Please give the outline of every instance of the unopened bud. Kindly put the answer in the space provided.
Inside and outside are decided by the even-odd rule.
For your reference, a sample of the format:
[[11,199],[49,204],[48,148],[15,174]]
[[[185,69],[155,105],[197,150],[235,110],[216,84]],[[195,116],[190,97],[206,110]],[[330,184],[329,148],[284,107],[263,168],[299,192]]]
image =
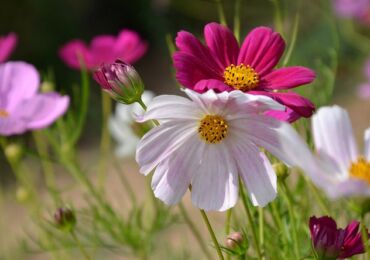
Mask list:
[[289,171],[288,167],[284,164],[279,162],[279,163],[274,164],[273,167],[278,178],[280,180],[284,181],[289,175]]
[[54,215],[54,220],[57,227],[63,231],[68,232],[74,231],[73,230],[76,224],[76,218],[72,210],[71,210],[67,208],[58,208]]
[[110,64],[103,64],[95,71],[93,76],[96,82],[101,86],[103,90],[109,93],[113,98],[122,103],[127,104],[131,104],[136,102],[140,100],[144,90],[144,85],[139,75],[134,67],[119,60],[115,62]]
[[227,238],[225,242],[226,247],[229,249],[233,250],[242,246],[244,241],[244,237],[242,233],[240,232],[232,232]]
[[22,147],[20,145],[13,143],[14,144],[10,144],[5,147],[5,154],[8,159],[8,160],[15,161],[19,160],[22,154]]
[[54,88],[54,83],[50,81],[43,81],[41,84],[40,88],[41,92],[45,93],[49,92],[54,91],[55,87]]

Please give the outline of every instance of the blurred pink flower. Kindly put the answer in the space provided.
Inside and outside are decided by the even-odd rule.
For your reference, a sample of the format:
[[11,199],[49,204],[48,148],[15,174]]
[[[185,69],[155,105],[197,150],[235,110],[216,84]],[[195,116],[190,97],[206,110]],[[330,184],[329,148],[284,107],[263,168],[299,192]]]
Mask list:
[[363,23],[370,25],[370,0],[333,0],[333,2],[334,8],[338,16],[346,18],[354,18]]
[[0,135],[4,136],[8,136],[17,134],[21,134],[29,130],[45,128],[50,125],[66,112],[69,104],[69,97],[60,95],[54,92],[41,94],[37,93],[40,83],[39,75],[36,69],[32,65],[19,61],[17,62],[8,62],[0,65]]
[[312,82],[316,74],[310,69],[298,66],[274,69],[283,54],[286,44],[279,34],[266,27],[258,27],[251,31],[246,37],[240,48],[236,39],[228,28],[216,23],[209,23],[204,27],[205,46],[191,33],[184,31],[179,32],[176,39],[176,44],[179,50],[173,56],[177,80],[184,86],[201,93],[213,88],[216,92],[239,90],[251,94],[268,96],[287,107],[285,111],[266,112],[272,116],[281,120],[292,122],[301,117],[310,117],[314,110],[314,106],[310,101],[294,92],[285,90]]
[[314,248],[318,255],[319,259],[341,259],[348,258],[354,255],[364,253],[364,246],[362,240],[360,229],[360,223],[356,221],[352,221],[345,229],[337,228],[336,222],[330,217],[326,216],[318,218],[314,216],[310,218],[309,223],[310,230],[312,243]]
[[93,69],[104,63],[113,63],[116,59],[120,59],[127,63],[133,63],[143,56],[147,49],[147,43],[142,40],[136,32],[129,30],[122,30],[117,37],[109,35],[99,35],[93,38],[89,47],[82,40],[73,40],[64,45],[59,51],[59,54],[62,60],[70,67],[74,69],[81,69],[79,58],[80,56],[88,69]]
[[0,37],[0,63],[2,63],[6,61],[9,57],[15,48],[17,43],[17,35],[14,33],[9,33],[8,35]]

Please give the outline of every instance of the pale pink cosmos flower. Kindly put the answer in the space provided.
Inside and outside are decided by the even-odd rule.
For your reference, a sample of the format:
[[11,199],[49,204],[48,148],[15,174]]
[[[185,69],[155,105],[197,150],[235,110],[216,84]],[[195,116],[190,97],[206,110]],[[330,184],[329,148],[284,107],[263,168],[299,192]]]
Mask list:
[[4,36],[0,36],[0,63],[2,63],[6,61],[14,50],[16,46],[17,42],[17,35],[14,33],[9,33],[8,35]]
[[7,136],[21,134],[29,130],[41,129],[49,126],[66,112],[69,104],[69,97],[60,95],[54,92],[40,94],[38,91],[40,84],[40,78],[38,73],[34,66],[24,62],[19,61],[17,62],[8,62],[0,65],[0,135]]
[[275,198],[277,193],[277,178],[271,164],[260,148],[264,148],[278,158],[290,165],[307,157],[311,153],[300,137],[288,123],[263,115],[266,110],[278,110],[282,111],[286,108],[267,96],[250,95],[239,91],[216,93],[210,89],[202,95],[187,88],[185,92],[190,99],[173,95],[162,95],[154,98],[143,115],[138,117],[138,121],[157,120],[161,124],[152,129],[142,138],[137,147],[136,159],[140,167],[140,172],[145,175],[154,170],[152,185],[155,196],[167,204],[172,205],[178,203],[191,185],[192,203],[199,208],[206,210],[216,210],[223,211],[235,205],[238,198],[239,176],[246,186],[253,205],[264,206]]
[[307,99],[289,90],[311,82],[315,79],[315,73],[310,69],[299,66],[295,66],[275,69],[285,49],[285,43],[280,34],[267,27],[258,27],[252,30],[246,37],[240,47],[233,33],[226,27],[216,23],[208,23],[204,29],[205,46],[193,34],[181,30],[176,37],[176,45],[179,50],[173,56],[177,80],[185,87],[201,93],[213,88],[216,92],[239,90],[251,94],[268,96],[287,107],[285,111],[270,111],[269,115],[282,120],[292,122],[301,117],[310,117],[314,110],[314,105]]
[[317,153],[316,163],[313,165],[304,161],[299,162],[300,165],[312,179],[313,182],[320,187],[333,199],[350,196],[370,196],[370,127],[365,132],[365,138],[364,153],[360,154],[358,151],[349,116],[346,110],[338,106],[322,107],[318,111],[312,118],[312,128],[315,146]]
[[103,63],[112,63],[118,59],[131,64],[135,62],[143,56],[147,49],[147,43],[141,39],[138,33],[125,29],[120,32],[118,36],[106,35],[99,35],[93,38],[89,46],[82,41],[77,39],[69,42],[62,47],[59,51],[59,55],[64,62],[70,67],[74,69],[81,69],[81,64],[80,60],[81,58],[87,69],[94,69]]

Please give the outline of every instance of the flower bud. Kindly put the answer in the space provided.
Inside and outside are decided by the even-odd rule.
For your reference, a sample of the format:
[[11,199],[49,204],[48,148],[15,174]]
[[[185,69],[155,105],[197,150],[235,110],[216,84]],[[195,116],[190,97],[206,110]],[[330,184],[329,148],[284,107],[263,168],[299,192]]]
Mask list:
[[225,245],[228,249],[233,250],[237,249],[237,248],[241,247],[244,241],[244,237],[242,233],[240,232],[234,232],[229,235],[228,236],[225,242]]
[[140,100],[144,90],[144,85],[139,75],[134,67],[119,60],[115,62],[110,64],[103,64],[95,71],[93,76],[96,82],[101,86],[103,90],[108,92],[113,98],[122,103],[127,104],[131,104]]
[[43,81],[41,84],[40,88],[41,92],[45,93],[50,92],[55,90],[55,87],[53,82],[49,81]]
[[72,210],[71,210],[67,208],[58,208],[54,215],[54,220],[57,227],[63,231],[68,232],[74,231],[72,230],[74,229],[76,222],[76,218]]
[[284,181],[289,175],[289,171],[288,167],[284,164],[279,162],[274,164],[273,167],[279,180]]
[[29,192],[25,187],[21,186],[16,189],[16,198],[18,202],[23,203],[27,201],[30,197],[30,193]]
[[13,161],[18,161],[22,155],[22,148],[19,144],[11,143],[13,144],[8,144],[5,148],[5,154],[8,159],[8,160]]

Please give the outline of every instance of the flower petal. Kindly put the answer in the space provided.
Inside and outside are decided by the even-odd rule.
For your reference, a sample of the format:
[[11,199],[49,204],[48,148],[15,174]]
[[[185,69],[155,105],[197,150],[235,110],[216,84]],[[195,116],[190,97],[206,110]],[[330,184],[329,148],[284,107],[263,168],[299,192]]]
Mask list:
[[366,82],[368,83],[364,83],[358,86],[357,93],[358,97],[362,99],[366,99],[365,100],[370,98],[370,83]]
[[193,126],[193,124],[188,124],[184,123],[180,124],[177,122],[166,122],[152,129],[142,138],[137,147],[136,154],[136,160],[140,167],[140,172],[145,175],[149,174],[155,167],[169,156],[185,143],[192,136],[196,133],[196,127]]
[[256,70],[260,77],[262,77],[271,71],[276,65],[279,61],[284,51],[285,47],[285,43],[280,34],[267,27],[257,27],[249,33],[242,44],[238,58],[238,64],[242,63],[246,65],[249,65]]
[[167,204],[172,205],[178,203],[188,189],[193,175],[197,173],[199,168],[200,160],[205,143],[200,141],[197,137],[189,139],[186,143],[170,156],[159,164],[154,173],[152,181],[152,186],[155,196]]
[[258,206],[263,207],[276,198],[277,192],[277,177],[270,163],[266,157],[255,145],[240,138],[237,138],[232,144],[233,155],[238,166],[238,171],[242,178],[244,183],[247,187],[251,199],[254,206]]
[[234,89],[227,85],[222,81],[214,79],[203,79],[205,80],[201,80],[196,83],[193,89],[194,90],[200,93],[203,93],[211,89],[212,89],[216,92],[231,91],[235,90]]
[[226,27],[217,23],[212,22],[206,25],[204,29],[204,35],[207,46],[209,47],[213,55],[220,61],[223,66],[223,70],[227,67],[232,64],[237,65],[237,60],[239,49],[238,43],[233,33]]
[[115,57],[114,49],[116,38],[110,35],[100,35],[93,38],[90,45],[90,51],[93,58],[94,67],[95,66],[97,66],[103,63],[111,63],[115,61],[117,57]]
[[10,33],[6,36],[2,37],[0,37],[0,63],[2,63],[6,61],[9,57],[15,48],[17,43],[17,35],[14,33]]
[[22,134],[27,131],[27,121],[11,116],[4,118],[0,118],[0,136],[9,136],[13,135]]
[[272,90],[287,89],[294,88],[301,85],[307,84],[313,81],[316,77],[315,72],[305,67],[296,66],[294,67],[290,67],[282,68],[274,70],[266,75],[263,79],[264,81],[263,88]]
[[265,115],[272,117],[278,120],[287,122],[291,123],[301,118],[301,115],[297,113],[291,109],[287,107],[284,111],[280,111],[270,110],[265,113]]
[[34,96],[38,89],[40,82],[39,73],[33,65],[23,62],[8,62],[0,65],[0,95],[4,103],[2,109],[6,109],[10,114],[13,112],[14,108],[18,106],[23,100],[28,99]]
[[134,31],[130,30],[122,30],[115,41],[113,51],[115,55],[115,59],[121,59],[127,63],[133,64],[135,62],[143,56],[147,50],[148,44],[140,38],[139,34]]
[[342,173],[348,172],[349,167],[352,162],[357,160],[358,153],[350,120],[347,112],[339,106],[334,106],[332,107],[324,107],[319,109],[312,119],[312,127],[315,146],[319,154],[323,154],[330,157],[332,160],[336,161],[340,168]]
[[91,69],[95,67],[96,65],[94,62],[92,55],[83,41],[79,40],[73,40],[71,41],[60,48],[59,53],[60,58],[71,68],[76,69],[81,69],[81,63],[80,58],[84,64],[83,64],[87,69]]
[[364,148],[364,155],[367,160],[370,161],[370,128],[369,128],[367,129],[366,130],[364,136],[365,141],[364,146],[365,150]]
[[232,207],[236,204],[238,196],[238,177],[235,163],[226,147],[222,147],[222,143],[215,145],[206,145],[204,151],[198,171],[192,181],[192,201],[194,205],[201,209],[208,211],[213,210],[224,211]]

